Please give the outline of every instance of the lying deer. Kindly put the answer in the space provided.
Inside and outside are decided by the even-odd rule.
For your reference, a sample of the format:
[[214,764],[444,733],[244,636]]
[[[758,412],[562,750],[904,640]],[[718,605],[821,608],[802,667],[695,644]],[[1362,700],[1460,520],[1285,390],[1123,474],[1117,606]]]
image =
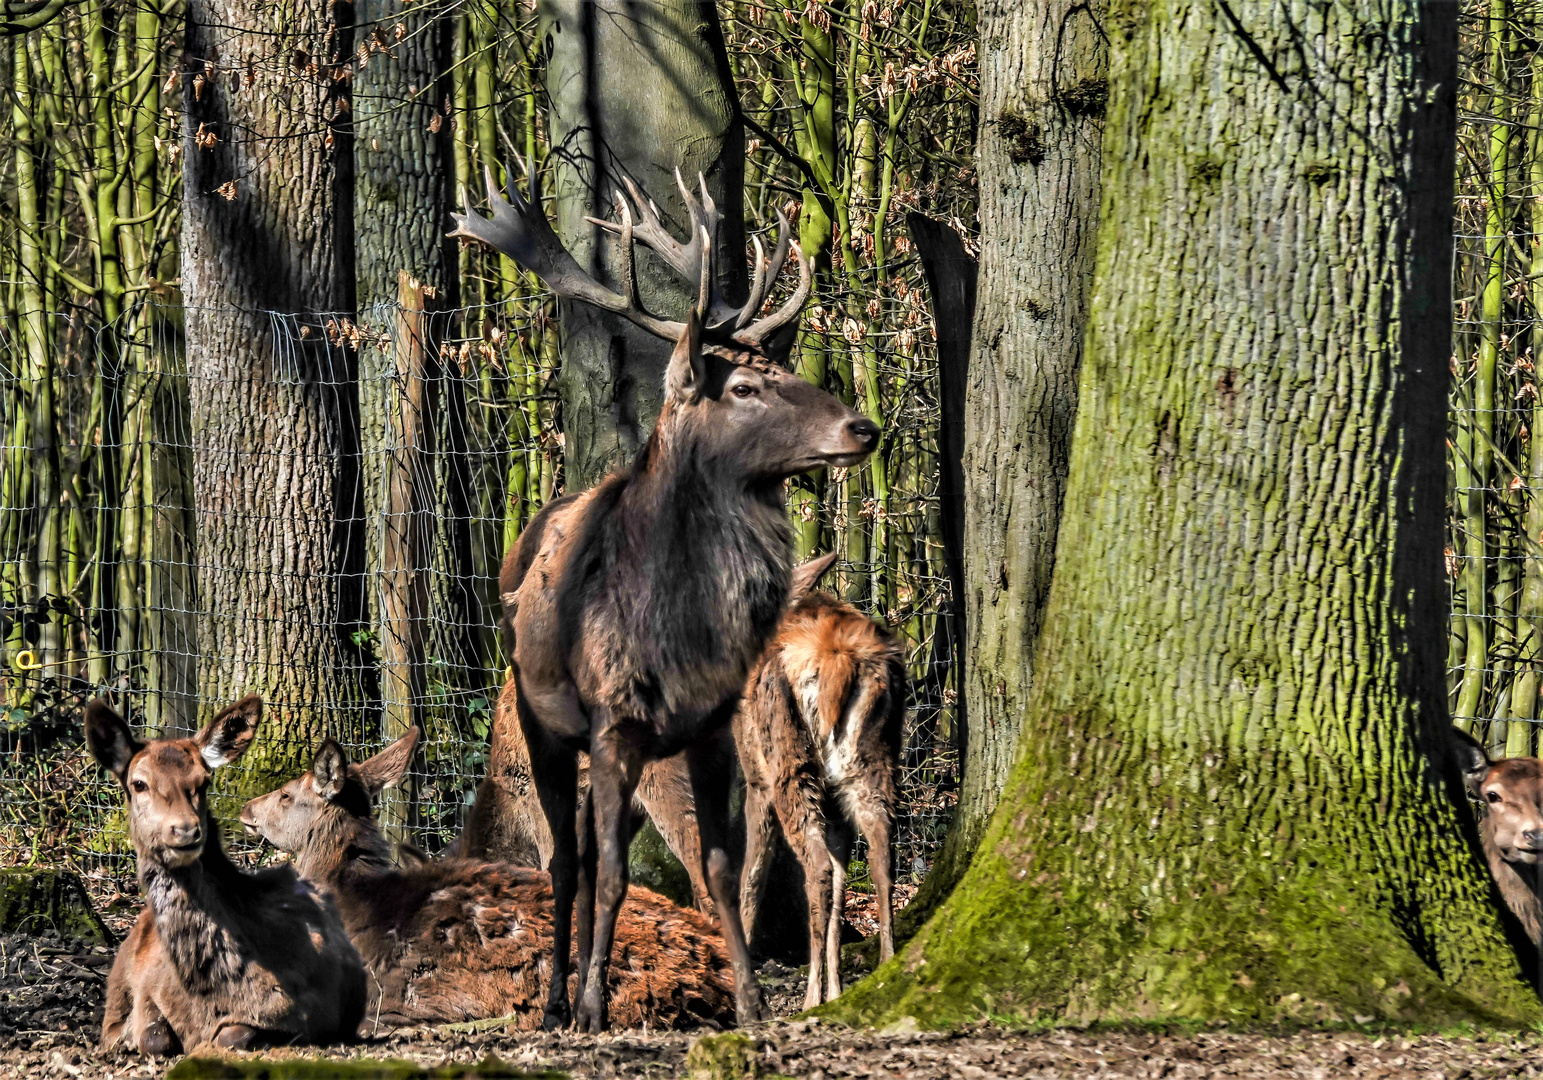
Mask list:
[[[240,817],[247,829],[293,855],[301,876],[335,898],[345,926],[373,978],[369,1018],[388,1023],[454,1022],[514,1015],[516,1027],[535,1028],[542,1019],[553,934],[552,887],[544,872],[500,863],[460,859],[430,860],[409,849],[401,869],[392,866],[390,846],[372,817],[371,799],[406,773],[419,735],[416,728],[369,760],[351,765],[337,742],[324,741],[309,772],[246,804]],[[733,1006],[731,966],[721,942],[706,918],[640,888],[630,897],[618,923],[609,975],[617,1019],[626,1025],[681,1026],[702,1020],[727,1021]]]
[[1491,761],[1482,747],[1473,737],[1454,727],[1455,747],[1469,797],[1476,803],[1482,849],[1502,897],[1534,944],[1543,944],[1543,903],[1539,897],[1538,864],[1543,852],[1543,762],[1535,758],[1507,758]]
[[[782,368],[799,311],[810,293],[810,270],[784,218],[771,264],[764,264],[758,240],[750,298],[738,307],[720,297],[714,244],[719,217],[703,185],[700,202],[680,186],[692,223],[691,240],[681,245],[661,226],[655,209],[628,183],[639,222],[619,196],[620,224],[596,222],[620,236],[624,262],[618,293],[590,277],[561,245],[535,199],[502,198],[487,174],[491,218],[458,214],[455,234],[484,242],[536,274],[560,297],[608,310],[675,344],[665,375],[664,400],[654,431],[631,465],[591,490],[550,502],[524,530],[500,572],[506,641],[510,641],[520,724],[531,754],[532,776],[554,842],[550,867],[555,893],[553,976],[544,1024],[553,1028],[570,1022],[566,982],[571,915],[576,895],[580,910],[578,1027],[591,1032],[606,1028],[610,943],[626,889],[633,797],[644,764],[684,752],[696,810],[703,872],[733,960],[739,1021],[758,1018],[761,1007],[738,910],[738,889],[727,849],[730,773],[714,764],[714,737],[729,723],[746,678],[782,615],[789,587],[791,536],[783,492],[785,478],[820,466],[855,466],[878,445],[878,425]],[[641,241],[699,289],[696,305],[684,323],[662,319],[642,309],[632,268],[633,240]],[[791,298],[772,315],[757,316],[792,248],[801,278]],[[583,859],[576,839],[577,753],[590,755]]]
[[[887,631],[852,606],[811,588],[836,558],[834,553],[801,565],[794,573],[789,607],[776,636],[751,675],[733,729],[746,786],[745,812],[747,835],[740,901],[747,933],[752,933],[778,825],[803,867],[809,924],[809,972],[805,1008],[840,995],[839,950],[846,870],[851,855],[853,822],[868,844],[869,868],[877,893],[881,961],[893,956],[892,897],[896,779],[907,686],[903,649]],[[821,985],[822,950],[824,955],[824,998]]]
[[[489,742],[488,774],[480,784],[462,836],[455,843],[456,852],[465,857],[506,861],[519,866],[546,867],[553,855],[552,837],[533,784],[529,751],[518,720],[516,684],[512,677],[506,684],[495,707]],[[689,777],[681,758],[646,763],[642,770],[633,809],[633,833],[647,815],[690,875],[695,905],[706,914],[712,914],[708,885],[702,873],[698,833]],[[579,764],[577,784],[581,800],[588,791],[588,760]],[[725,748],[723,767],[732,769],[731,748]]]
[[224,710],[193,738],[137,741],[122,718],[100,699],[87,705],[85,717],[86,742],[92,756],[121,783],[145,907],[117,953],[108,981],[101,1045],[105,1049],[124,1044],[147,1054],[164,1055],[211,1042],[229,1049],[265,1042],[326,1041],[354,1038],[363,1013],[366,994],[364,969],[331,901],[317,894],[287,866],[247,874],[231,864],[223,851],[216,821],[209,813],[207,790],[212,771],[241,757],[251,742],[261,715],[261,701],[251,696]]

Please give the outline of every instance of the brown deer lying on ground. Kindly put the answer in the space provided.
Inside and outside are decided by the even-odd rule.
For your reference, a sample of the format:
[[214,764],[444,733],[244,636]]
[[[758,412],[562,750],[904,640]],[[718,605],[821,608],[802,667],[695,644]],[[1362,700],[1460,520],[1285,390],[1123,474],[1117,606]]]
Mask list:
[[1535,758],[1507,758],[1491,761],[1480,744],[1471,736],[1457,728],[1452,729],[1459,762],[1469,796],[1476,804],[1482,848],[1502,897],[1534,944],[1543,944],[1543,903],[1538,895],[1538,865],[1543,853],[1543,762]]
[[[244,806],[242,824],[282,850],[292,852],[300,875],[334,897],[348,931],[376,984],[367,1017],[383,1022],[452,1022],[515,1015],[518,1027],[535,1028],[541,1023],[550,969],[547,961],[552,945],[552,886],[543,872],[502,863],[463,859],[427,860],[410,851],[402,869],[392,868],[389,844],[372,817],[371,798],[401,777],[409,765],[418,734],[416,729],[365,762],[351,765],[335,741],[323,742],[310,771]],[[625,1025],[682,1026],[702,1020],[728,1021],[734,1008],[730,960],[707,919],[640,888],[630,897],[619,919],[609,977],[616,1018]]]
[[226,709],[193,738],[137,741],[119,715],[99,699],[88,705],[85,718],[87,744],[96,761],[119,781],[125,797],[129,834],[136,851],[144,908],[118,953],[109,977],[101,1043],[104,1049],[123,1044],[162,1056],[212,1041],[230,1049],[266,1042],[325,1041],[354,1038],[363,1013],[366,991],[364,969],[331,901],[317,894],[288,866],[247,874],[228,861],[208,808],[207,787],[213,769],[238,759],[249,747],[261,715],[261,701],[251,696]]
[[[516,685],[512,677],[506,684],[496,705],[490,736],[488,774],[480,784],[462,836],[456,841],[455,852],[464,857],[506,861],[518,866],[547,867],[553,854],[552,836],[532,781],[529,751],[519,722]],[[690,876],[694,901],[699,910],[712,915],[709,889],[701,868],[700,846],[689,775],[681,758],[675,757],[643,765],[633,810],[633,832],[646,813]],[[587,758],[579,764],[577,785],[581,801],[588,791]],[[726,749],[724,768],[733,768]]]
[[[541,277],[558,296],[598,306],[676,344],[665,374],[665,399],[653,432],[631,466],[588,491],[551,502],[527,525],[499,576],[521,724],[531,755],[533,780],[554,841],[551,868],[556,900],[551,994],[544,1023],[551,1028],[570,1022],[566,985],[571,911],[577,892],[580,914],[579,1028],[596,1032],[606,1027],[607,968],[617,913],[626,894],[633,797],[643,765],[684,751],[697,813],[702,867],[734,964],[738,1018],[756,1019],[762,1009],[742,928],[727,844],[730,774],[713,764],[712,737],[729,723],[747,675],[781,618],[788,591],[791,535],[782,492],[785,478],[825,465],[857,465],[878,445],[878,425],[779,366],[786,353],[773,339],[792,327],[809,293],[810,271],[784,220],[770,268],[762,264],[759,242],[749,300],[739,308],[718,297],[714,245],[719,215],[704,190],[700,203],[680,186],[692,220],[692,238],[683,246],[662,229],[656,210],[631,188],[640,221],[635,227],[625,199],[618,199],[621,224],[600,223],[620,235],[625,261],[619,294],[588,276],[559,242],[535,199],[501,199],[488,173],[488,198],[494,216],[458,215],[455,234],[482,241]],[[634,236],[700,289],[698,303],[684,324],[656,318],[641,308],[631,267]],[[800,269],[800,285],[778,312],[756,318],[791,246]],[[576,840],[577,753],[585,749],[590,762],[583,859]]]
[[[903,650],[887,631],[850,605],[810,589],[835,560],[834,553],[801,565],[794,573],[789,607],[775,638],[750,676],[733,728],[746,788],[746,848],[740,899],[747,933],[752,933],[778,824],[803,867],[809,924],[809,972],[805,1008],[840,995],[839,944],[853,821],[867,842],[870,873],[877,892],[881,961],[893,956],[892,897],[896,780],[907,685]],[[824,999],[821,990],[822,950],[824,954]]]

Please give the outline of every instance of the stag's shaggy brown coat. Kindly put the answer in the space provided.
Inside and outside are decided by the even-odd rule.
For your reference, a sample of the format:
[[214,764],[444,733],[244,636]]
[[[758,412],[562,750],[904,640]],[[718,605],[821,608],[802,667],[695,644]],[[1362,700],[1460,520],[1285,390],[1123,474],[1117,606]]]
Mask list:
[[100,700],[87,706],[87,744],[99,763],[118,779],[124,792],[146,906],[119,950],[109,977],[101,1043],[104,1049],[123,1044],[158,1056],[212,1042],[229,1047],[353,1038],[363,1013],[366,980],[359,956],[347,938],[335,907],[284,866],[249,875],[228,862],[207,804],[207,785],[212,769],[239,758],[250,743],[260,716],[261,702],[251,697],[224,711],[193,739],[135,740],[122,719]]
[[812,1007],[840,994],[839,945],[846,870],[852,846],[851,824],[855,824],[869,845],[869,869],[877,892],[881,960],[892,956],[892,841],[896,800],[896,774],[907,687],[904,652],[891,634],[852,606],[810,588],[835,559],[832,555],[803,564],[794,574],[791,604],[774,639],[750,677],[733,729],[746,786],[746,848],[740,901],[747,932],[752,932],[778,825],[797,856],[804,873],[809,925],[809,972],[805,1005]]
[[[324,742],[312,770],[243,808],[242,822],[282,849],[294,852],[301,875],[335,897],[347,930],[374,979],[368,1018],[391,1022],[451,1022],[514,1015],[516,1027],[538,1028],[549,988],[553,893],[545,873],[504,863],[462,859],[427,861],[415,857],[402,870],[391,866],[389,845],[371,816],[370,796],[403,775],[416,740],[416,731],[370,760],[350,767],[336,743]],[[629,897],[618,926],[610,971],[613,1016],[627,1026],[679,1027],[709,1019],[722,1022],[733,1016],[732,971],[723,945],[705,918],[640,888]]]

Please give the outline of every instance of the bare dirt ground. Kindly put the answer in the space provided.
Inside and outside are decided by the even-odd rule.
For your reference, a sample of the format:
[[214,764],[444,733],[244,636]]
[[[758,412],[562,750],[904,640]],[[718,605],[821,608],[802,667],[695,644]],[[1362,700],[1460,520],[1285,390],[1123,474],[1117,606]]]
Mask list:
[[[855,1031],[826,1024],[779,1020],[745,1030],[757,1047],[756,1076],[779,1074],[813,1080],[848,1078],[931,1080],[1007,1077],[1195,1078],[1212,1076],[1324,1078],[1333,1076],[1422,1080],[1543,1076],[1543,1037],[1533,1034],[1454,1036],[1308,1032],[1268,1036],[1215,1033],[1183,1034],[1057,1031],[1033,1034],[986,1027],[952,1035],[906,1031]],[[121,1080],[162,1077],[172,1062],[94,1051],[109,954],[44,938],[0,937],[0,1077]],[[347,1048],[265,1050],[261,1058],[404,1059],[428,1066],[474,1063],[490,1055],[524,1069],[559,1069],[576,1077],[662,1080],[686,1075],[686,1053],[702,1032],[624,1032],[602,1037],[414,1027]],[[769,964],[760,972],[773,1009],[786,1015],[802,1003],[802,982],[797,973]]]

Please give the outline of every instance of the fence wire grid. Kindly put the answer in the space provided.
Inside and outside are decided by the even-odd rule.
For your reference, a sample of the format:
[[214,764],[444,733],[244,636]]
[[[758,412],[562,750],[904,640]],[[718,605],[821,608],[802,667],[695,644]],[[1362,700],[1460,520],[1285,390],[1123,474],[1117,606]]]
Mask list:
[[[342,317],[249,313],[271,344],[278,408],[297,424],[358,414],[356,443],[323,430],[299,446],[266,441],[262,425],[223,430],[253,408],[188,373],[183,340],[191,323],[232,313],[148,306],[111,328],[58,316],[46,340],[47,374],[37,378],[25,340],[0,340],[0,633],[4,642],[0,736],[0,862],[73,867],[105,904],[137,893],[118,789],[83,752],[80,709],[92,696],[107,695],[140,731],[188,734],[246,691],[265,693],[264,723],[246,759],[216,774],[211,791],[228,850],[248,862],[264,857],[234,823],[241,802],[303,771],[324,735],[362,758],[416,722],[426,734],[404,800],[383,809],[404,837],[435,853],[456,837],[486,767],[487,735],[507,662],[496,632],[499,562],[540,504],[563,491],[555,351],[546,347],[549,307],[539,295],[509,303],[429,313],[382,307],[356,323]],[[920,880],[946,831],[955,785],[952,648],[937,499],[935,354],[924,295],[900,289],[911,357],[878,373],[896,388],[885,427],[891,491],[883,508],[864,496],[860,469],[836,473],[796,510],[827,544],[878,557],[838,562],[833,588],[889,626],[907,644],[913,687],[905,734],[896,864],[902,880]],[[358,486],[355,499],[315,490],[342,476]],[[45,468],[61,479],[54,497],[38,479]],[[37,439],[51,415],[57,439]],[[337,520],[313,520],[323,502]]]

